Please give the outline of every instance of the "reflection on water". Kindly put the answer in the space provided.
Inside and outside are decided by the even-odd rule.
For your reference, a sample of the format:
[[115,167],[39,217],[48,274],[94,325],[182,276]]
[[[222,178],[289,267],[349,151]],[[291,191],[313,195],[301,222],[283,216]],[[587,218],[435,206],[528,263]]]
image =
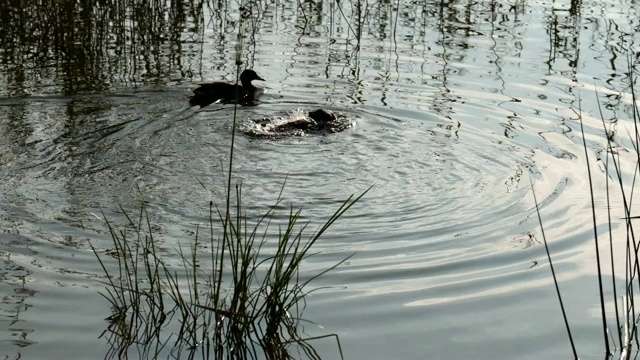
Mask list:
[[[623,158],[632,145],[625,137],[631,112],[626,53],[637,42],[632,4],[620,0],[604,8],[596,2],[547,3],[501,2],[347,3],[329,1],[243,4],[249,11],[242,50],[243,67],[254,68],[265,80],[265,92],[257,106],[237,109],[240,122],[323,108],[342,114],[356,125],[339,133],[266,141],[238,135],[234,179],[242,184],[249,218],[255,218],[274,202],[286,177],[285,201],[304,207],[303,219],[315,224],[334,211],[340,201],[373,185],[371,192],[327,234],[303,269],[310,274],[326,268],[355,252],[357,256],[317,283],[328,288],[311,295],[306,316],[325,328],[307,327],[309,334],[339,333],[348,358],[466,358],[558,358],[568,353],[529,192],[529,176],[533,179],[569,300],[580,347],[589,356],[602,353],[597,319],[589,311],[596,303],[585,167],[576,112],[581,99],[589,155],[601,160],[607,153],[594,94],[594,79],[604,109],[608,136],[613,137]],[[177,259],[176,246],[191,241],[197,224],[206,222],[208,200],[222,202],[234,107],[215,103],[201,109],[188,106],[189,91],[199,82],[235,78],[236,35],[240,11],[238,3],[182,1],[112,1],[59,1],[49,6],[31,0],[0,7],[0,211],[2,276],[0,282],[3,356],[47,359],[50,349],[69,348],[65,358],[104,357],[105,344],[99,339],[108,309],[97,293],[102,272],[89,250],[88,240],[103,251],[111,247],[101,218],[103,213],[117,223],[123,219],[118,206],[131,210],[146,201],[165,257]],[[595,188],[603,188],[605,167],[601,161]],[[319,347],[330,358],[333,345]]]
[[49,5],[34,0],[8,4],[1,11],[0,35],[3,46],[0,55],[5,86],[0,94],[15,96],[34,94],[72,94],[82,91],[104,91],[114,87],[137,85],[141,83],[165,83],[182,79],[189,73],[199,71],[191,61],[201,53],[203,17],[203,4],[198,1],[183,1],[177,2],[147,1],[59,1]]
[[[37,295],[37,291],[30,289],[28,282],[31,282],[32,271],[18,264],[11,259],[12,256],[21,256],[21,254],[4,251],[0,251],[3,257],[0,261],[2,272],[0,279],[0,286],[3,295],[2,302],[2,322],[7,325],[3,332],[1,343],[21,348],[37,343],[30,336],[34,330],[27,321],[23,320],[21,315],[32,307],[30,299]],[[6,232],[3,237],[3,242],[14,244],[22,244],[30,242],[28,238],[22,238]]]

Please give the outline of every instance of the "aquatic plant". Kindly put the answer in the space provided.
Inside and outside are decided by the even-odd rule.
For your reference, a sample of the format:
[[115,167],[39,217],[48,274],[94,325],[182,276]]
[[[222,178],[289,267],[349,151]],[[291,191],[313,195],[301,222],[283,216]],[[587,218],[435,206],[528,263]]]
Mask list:
[[[213,358],[256,358],[260,355],[270,359],[299,358],[291,354],[292,348],[305,353],[308,358],[320,358],[308,341],[317,338],[304,338],[298,329],[310,282],[347,260],[343,260],[329,268],[304,280],[300,278],[299,267],[308,256],[312,246],[332,224],[362,196],[348,198],[314,234],[307,238],[303,234],[307,225],[298,223],[301,212],[290,209],[286,225],[278,227],[275,250],[267,251],[273,220],[282,200],[281,193],[275,204],[252,226],[242,208],[241,191],[238,185],[233,214],[223,212],[211,202],[206,240],[202,241],[203,231],[198,228],[189,253],[178,247],[182,265],[178,267],[164,259],[156,245],[153,228],[144,203],[135,219],[122,209],[129,226],[118,228],[106,220],[115,247],[110,254],[117,260],[117,271],[113,271],[95,248],[95,253],[107,277],[105,297],[111,304],[112,314],[106,319],[110,322],[105,333],[113,349],[107,357],[126,357],[134,346],[141,358],[154,358],[165,352],[173,356]],[[197,250],[205,246],[211,250],[209,255],[199,255]],[[339,348],[339,341],[336,333],[322,337],[335,337]]]
[[[596,210],[595,191],[592,179],[592,168],[589,159],[581,109],[577,111],[586,161],[586,167],[589,183],[590,203],[597,269],[600,309],[602,324],[602,334],[604,341],[605,359],[617,358],[622,359],[630,359],[633,353],[637,355],[640,350],[640,341],[638,337],[638,326],[640,315],[635,308],[635,295],[640,287],[640,261],[638,257],[640,248],[640,240],[636,238],[632,219],[640,218],[640,215],[634,215],[632,204],[636,180],[640,173],[640,110],[637,105],[634,87],[632,62],[629,58],[628,76],[632,100],[633,132],[627,134],[634,153],[633,174],[629,182],[628,176],[623,175],[623,168],[629,168],[629,164],[622,164],[617,147],[614,141],[615,131],[611,125],[607,126],[597,91],[599,113],[606,139],[605,157],[599,161],[604,161],[608,244],[604,244],[602,239],[598,236]],[[624,273],[620,274],[620,264],[616,268],[614,241],[614,222],[611,215],[612,206],[617,206],[623,211],[625,228],[624,250],[625,254]],[[539,209],[537,200],[533,191],[535,205],[548,259],[574,359],[578,360],[578,355],[560,291],[560,288],[553,265],[552,258],[544,232],[542,216]],[[611,298],[607,299],[605,295],[605,270],[611,270]],[[614,309],[616,331],[610,332],[608,323],[607,307]],[[616,183],[621,203],[612,203],[613,196],[609,182],[610,178]],[[600,254],[601,248],[607,245],[609,254],[608,269],[606,259]],[[613,164],[613,174],[609,174],[610,164]],[[625,289],[619,293],[619,287]]]

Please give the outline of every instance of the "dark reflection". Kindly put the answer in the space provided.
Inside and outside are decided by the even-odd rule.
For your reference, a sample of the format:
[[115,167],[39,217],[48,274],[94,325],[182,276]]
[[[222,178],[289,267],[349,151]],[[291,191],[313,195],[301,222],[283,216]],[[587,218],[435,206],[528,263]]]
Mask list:
[[[2,331],[4,334],[0,339],[0,343],[9,343],[13,345],[16,359],[21,358],[21,349],[36,343],[38,343],[30,338],[34,331],[31,324],[22,319],[22,314],[27,311],[33,306],[29,304],[29,299],[33,298],[37,293],[37,291],[30,289],[27,284],[32,276],[32,271],[18,264],[11,259],[11,252],[20,249],[19,252],[29,253],[32,251],[28,249],[29,240],[21,236],[5,232],[3,235],[3,245],[0,249],[0,287],[9,291],[2,291],[2,298],[0,304],[0,323],[4,324]],[[4,356],[8,358],[10,352],[5,352]]]
[[0,67],[7,75],[6,89],[0,89],[0,95],[15,95],[62,92],[72,94],[81,91],[102,91],[117,83],[132,84],[183,79],[191,70],[182,58],[197,55],[198,48],[190,45],[201,43],[202,2],[197,0],[168,2],[160,1],[139,1],[125,2],[114,0],[66,0],[51,2],[28,1],[8,2],[0,10]]
[[[579,15],[574,15],[571,11],[553,10],[547,18],[547,29],[549,36],[549,55],[547,63],[550,74],[555,73],[562,73],[573,76],[577,71],[577,67],[580,51],[579,41],[581,22]],[[564,60],[566,64],[560,61]],[[566,68],[570,70],[563,70]]]
[[24,151],[27,144],[28,137],[32,134],[33,130],[28,124],[28,118],[31,112],[28,108],[26,104],[11,104],[8,106],[0,106],[0,114],[6,121],[0,122],[0,165],[1,165],[14,158]]

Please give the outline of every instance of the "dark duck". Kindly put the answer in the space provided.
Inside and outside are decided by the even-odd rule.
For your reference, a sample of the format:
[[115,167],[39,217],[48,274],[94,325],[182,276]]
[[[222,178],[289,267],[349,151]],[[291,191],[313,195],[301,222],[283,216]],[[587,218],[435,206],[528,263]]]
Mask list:
[[263,89],[255,87],[252,83],[253,80],[266,81],[253,70],[247,69],[240,74],[240,84],[233,84],[225,82],[218,82],[199,84],[200,86],[193,90],[194,94],[189,101],[192,106],[199,106],[203,107],[215,102],[232,103],[237,99],[239,104],[251,104],[262,94]]

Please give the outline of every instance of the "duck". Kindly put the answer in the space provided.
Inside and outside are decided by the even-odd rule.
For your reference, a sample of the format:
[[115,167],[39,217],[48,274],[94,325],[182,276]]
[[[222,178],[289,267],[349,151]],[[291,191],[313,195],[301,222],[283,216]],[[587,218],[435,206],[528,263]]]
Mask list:
[[323,134],[340,132],[348,128],[352,125],[344,115],[336,115],[333,111],[322,109],[319,109],[307,112],[297,111],[284,118],[279,117],[256,119],[251,119],[250,123],[255,125],[246,127],[243,131],[246,135],[256,138],[266,138],[276,140],[291,136],[303,136],[306,134]]
[[329,127],[334,122],[337,120],[337,116],[331,111],[323,109],[319,109],[301,114],[294,114],[284,121],[274,122],[272,118],[255,119],[251,120],[255,123],[260,125],[264,128],[269,128],[270,131],[275,132],[282,133],[294,130],[315,131],[321,130]]
[[329,129],[332,123],[337,120],[337,116],[331,111],[323,109],[316,109],[318,110],[311,111],[307,113],[307,117],[305,117],[290,121],[276,128],[276,130],[283,130],[294,129],[312,131],[316,131],[324,129]]
[[316,109],[318,110],[310,111],[308,114],[309,118],[310,118],[316,121],[316,123],[325,125],[325,124],[329,122],[336,121],[337,117],[332,111],[323,109]]
[[240,104],[251,104],[262,94],[263,89],[256,87],[251,82],[255,80],[266,81],[253,70],[249,69],[245,69],[240,76],[240,85],[223,82],[203,83],[197,88],[193,90],[194,95],[190,98],[189,103],[193,106],[198,106],[203,107],[215,102],[220,101],[224,103],[230,103],[235,102],[237,93],[237,99]]

